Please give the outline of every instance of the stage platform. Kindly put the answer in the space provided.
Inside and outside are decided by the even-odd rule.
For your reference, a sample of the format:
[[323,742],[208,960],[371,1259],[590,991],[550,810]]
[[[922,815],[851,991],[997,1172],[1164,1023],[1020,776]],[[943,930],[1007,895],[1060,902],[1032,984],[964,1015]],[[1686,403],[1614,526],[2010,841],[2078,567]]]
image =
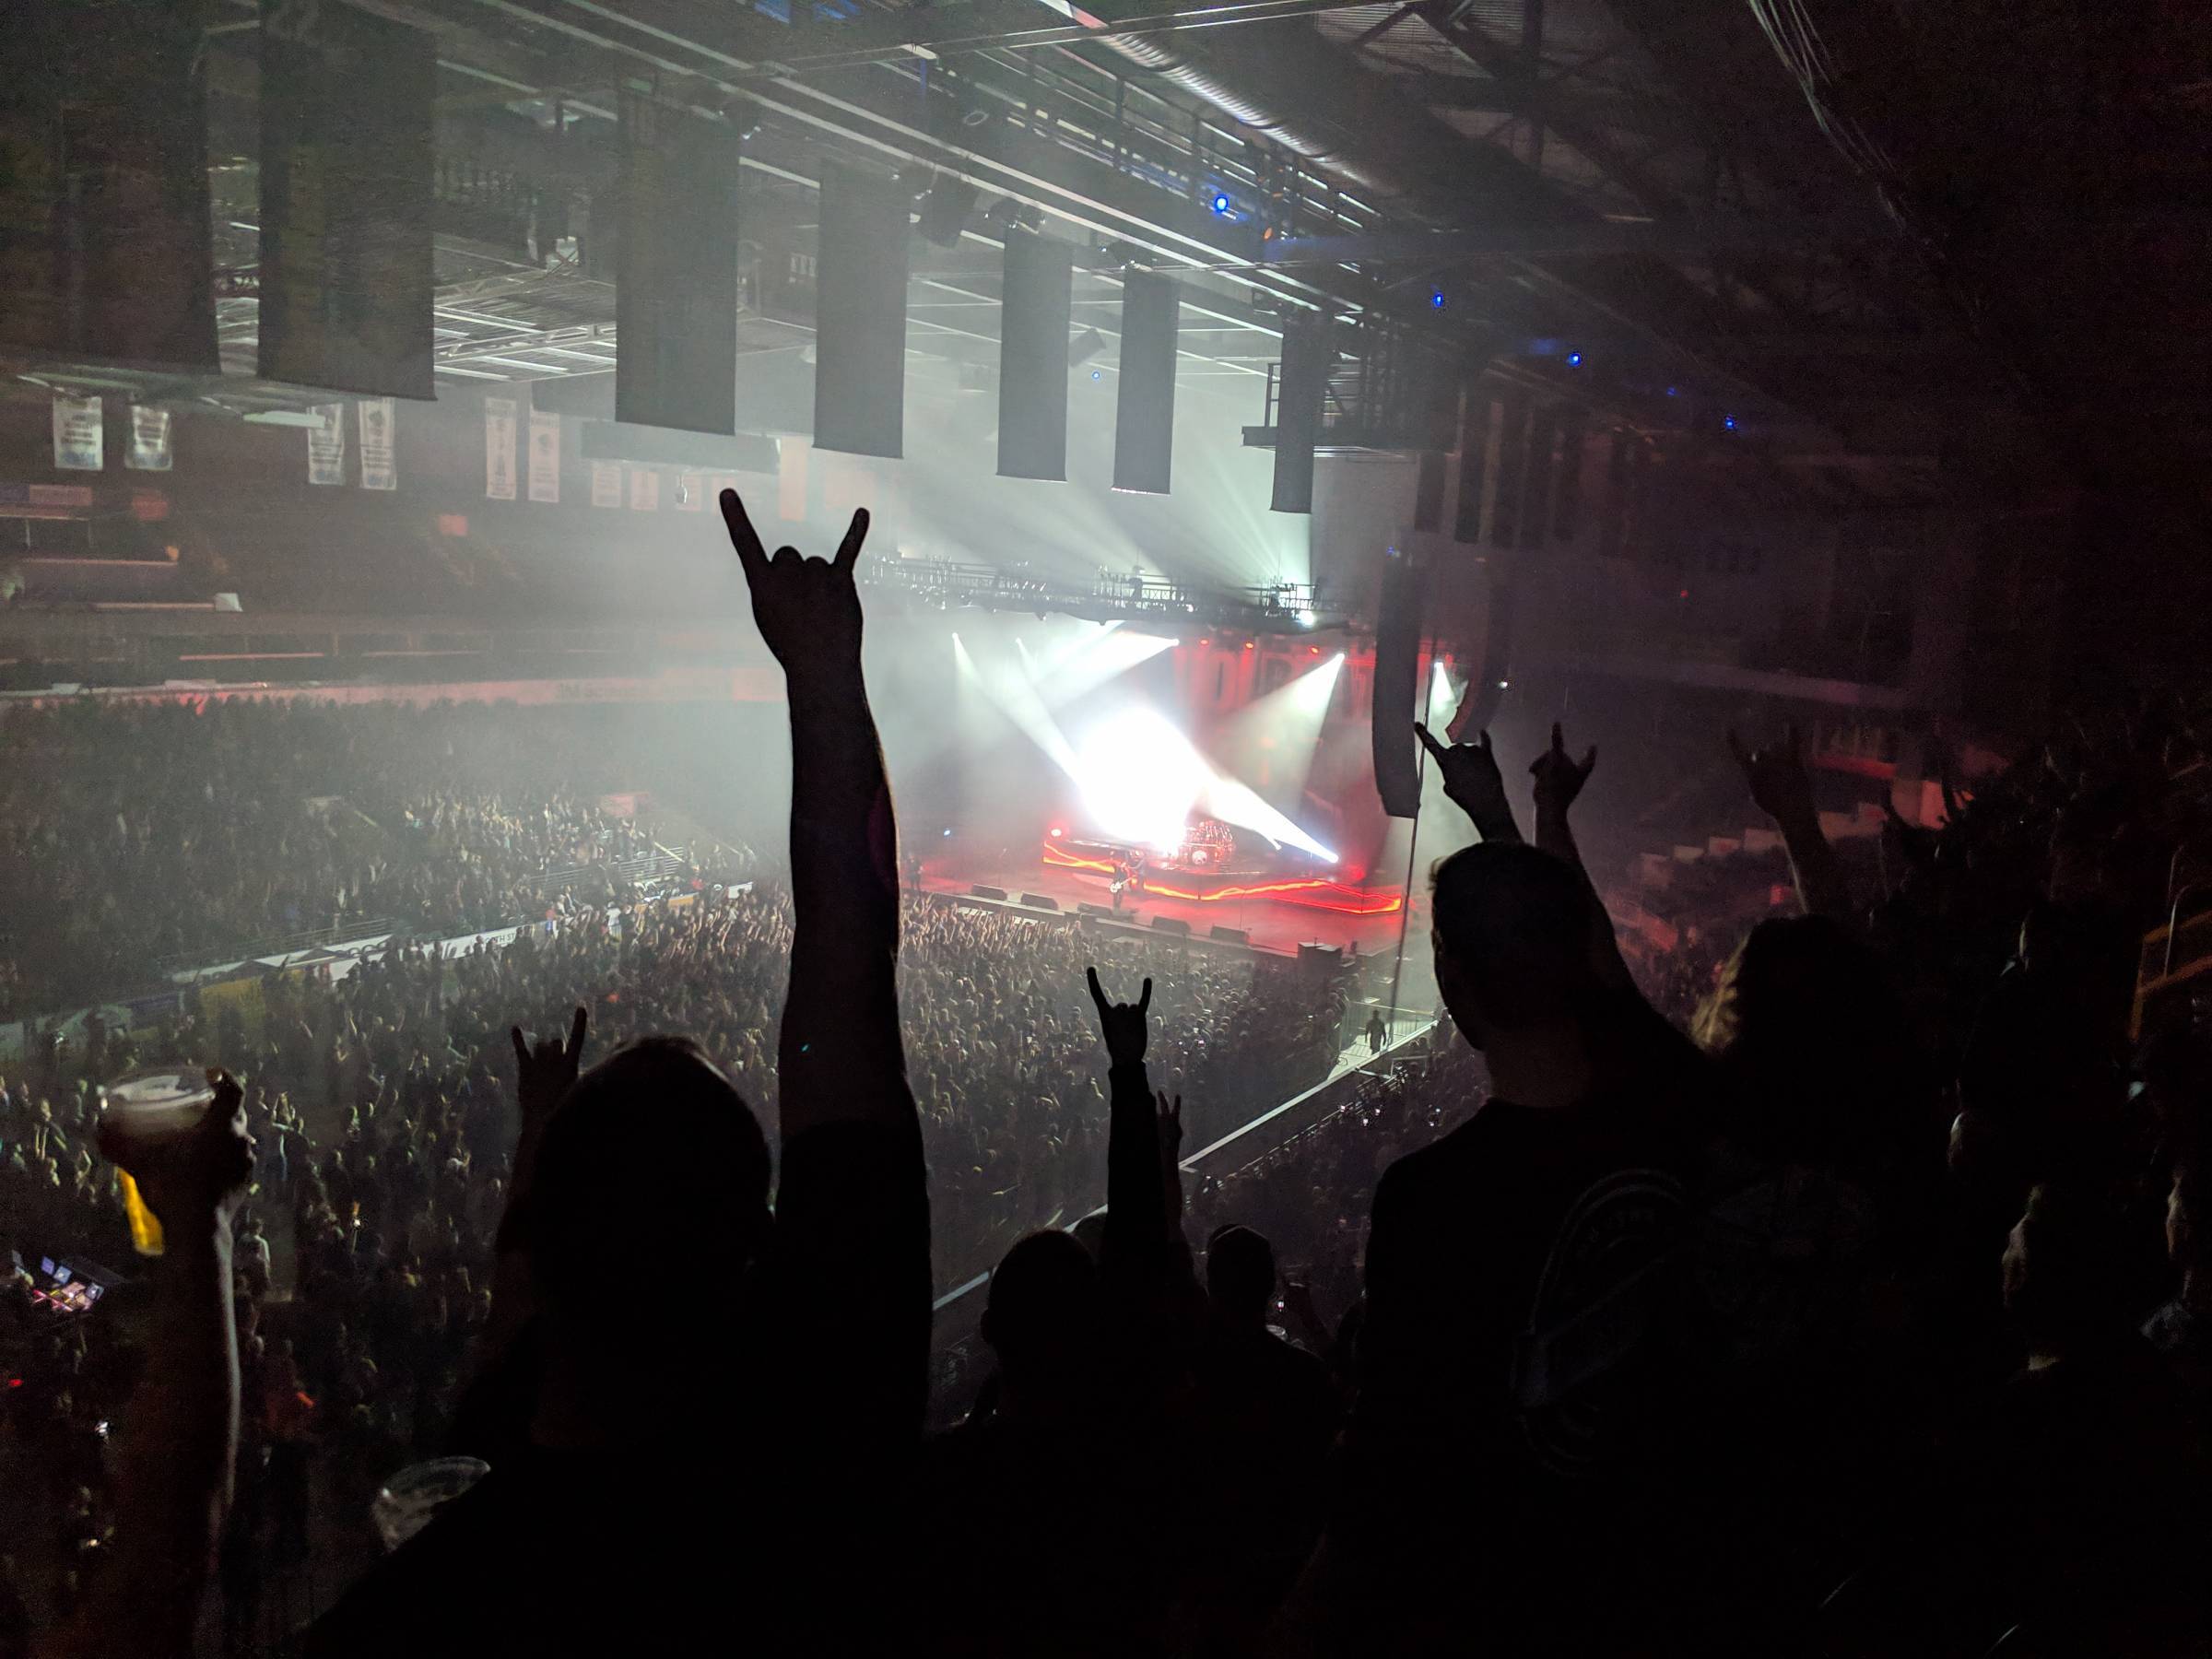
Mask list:
[[[1118,922],[1145,928],[1160,916],[1187,924],[1194,937],[1205,938],[1217,926],[1241,931],[1253,948],[1293,955],[1301,944],[1322,944],[1369,958],[1395,952],[1405,915],[1397,909],[1364,913],[1287,901],[1277,893],[1241,893],[1232,890],[1213,899],[1175,898],[1151,891],[1125,893]],[[1055,900],[1064,912],[1077,912],[1083,904],[1112,905],[1107,875],[1093,870],[1047,866],[963,868],[948,864],[925,867],[923,884],[931,892],[964,897],[977,885],[999,888],[1017,902],[1025,892]],[[1418,894],[1407,950],[1428,952],[1426,904]]]

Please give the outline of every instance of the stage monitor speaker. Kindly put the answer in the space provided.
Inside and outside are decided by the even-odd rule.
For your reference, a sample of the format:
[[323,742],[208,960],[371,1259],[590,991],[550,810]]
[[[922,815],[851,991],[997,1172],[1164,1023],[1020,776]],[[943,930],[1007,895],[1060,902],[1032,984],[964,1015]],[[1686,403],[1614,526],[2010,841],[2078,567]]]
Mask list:
[[814,443],[818,449],[890,458],[901,457],[907,312],[910,196],[900,182],[833,164],[825,168],[820,188],[816,294],[816,360]]
[[1327,320],[1309,315],[1286,319],[1278,376],[1271,510],[1281,512],[1308,513],[1312,512],[1316,446],[1320,437],[1326,387],[1335,354]]
[[1021,896],[1021,902],[1026,906],[1047,911],[1057,912],[1062,908],[1058,900],[1051,896],[1029,892],[1024,892]]
[[633,91],[623,94],[619,107],[620,241],[618,248],[616,408],[618,422],[720,435],[735,431],[739,142],[735,130]]
[[1173,278],[1155,272],[1131,271],[1124,277],[1116,417],[1113,486],[1117,490],[1166,495],[1171,486],[1180,303],[1180,291]]
[[1412,728],[1415,716],[1421,620],[1421,594],[1418,571],[1409,556],[1394,547],[1387,550],[1383,564],[1376,633],[1371,702],[1371,742],[1374,777],[1383,809],[1391,817],[1412,818],[1418,815],[1420,794],[1416,736]]
[[971,896],[997,900],[1006,900],[1010,897],[1007,890],[997,887],[980,884],[974,884],[970,888]]
[[1209,929],[1209,937],[1215,941],[1242,946],[1250,945],[1250,936],[1247,930],[1217,924]]
[[1070,246],[1028,231],[1009,230],[1005,243],[998,410],[998,473],[1003,477],[1056,481],[1065,479],[1072,275]]
[[956,177],[939,174],[922,203],[919,230],[924,239],[934,245],[949,248],[959,245],[968,218],[979,194],[975,186]]
[[1093,919],[1110,919],[1118,914],[1109,906],[1085,901],[1079,903],[1078,910],[1084,917]]
[[1155,916],[1150,923],[1151,929],[1162,934],[1188,938],[1191,933],[1191,924],[1182,919],[1166,916]]

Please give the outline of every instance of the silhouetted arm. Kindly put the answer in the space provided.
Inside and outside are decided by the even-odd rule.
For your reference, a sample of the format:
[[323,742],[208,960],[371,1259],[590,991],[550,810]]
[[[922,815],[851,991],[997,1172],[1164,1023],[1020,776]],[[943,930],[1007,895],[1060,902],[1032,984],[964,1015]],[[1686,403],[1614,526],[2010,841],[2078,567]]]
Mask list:
[[[777,1191],[775,1247],[783,1341],[795,1360],[785,1380],[784,1423],[819,1427],[826,1454],[865,1459],[876,1447],[901,1448],[920,1431],[924,1403],[930,1308],[929,1225],[919,1118],[905,1071],[895,985],[900,903],[893,805],[861,671],[862,613],[853,577],[869,516],[858,511],[833,561],[806,559],[788,547],[768,558],[735,490],[723,492],[722,509],[751,591],[755,620],[786,674],[793,742],[792,865],[794,920],[791,971],[778,1048],[782,1162]],[[794,1499],[829,1505],[826,1493]]]
[[567,1037],[542,1038],[532,1046],[518,1025],[510,1033],[517,1065],[517,1098],[521,1125],[502,1215],[496,1232],[489,1317],[472,1352],[469,1382],[459,1404],[446,1450],[495,1461],[525,1437],[536,1386],[529,1342],[537,1308],[528,1250],[522,1231],[534,1184],[537,1151],[550,1116],[578,1077],[589,1018],[586,1008],[575,1008]]
[[1822,828],[1809,774],[1804,761],[1802,736],[1796,724],[1789,724],[1783,746],[1748,750],[1731,730],[1727,743],[1746,778],[1755,804],[1776,820],[1790,859],[1802,906],[1807,914],[1823,916],[1850,926],[1857,915],[1841,865]]
[[795,921],[791,975],[779,1043],[779,1100],[784,1141],[819,1124],[854,1120],[903,1126],[915,1121],[898,1020],[895,978],[900,902],[895,825],[890,793],[861,670],[862,615],[853,575],[869,521],[865,510],[857,512],[833,560],[808,559],[786,547],[769,559],[735,491],[724,491],[722,507],[752,593],[754,616],[786,676],[793,741],[791,863]]
[[1530,770],[1535,781],[1535,832],[1538,848],[1565,861],[1590,880],[1571,829],[1569,812],[1594,768],[1598,752],[1594,745],[1579,764],[1567,752],[1559,723],[1553,723],[1550,747],[1533,763]]
[[1179,1094],[1171,1098],[1163,1089],[1155,1094],[1155,1126],[1162,1185],[1163,1220],[1166,1236],[1171,1243],[1182,1240],[1182,1229],[1186,1208],[1180,1165],[1180,1148],[1182,1141],[1182,1098]]
[[1167,1221],[1155,1103],[1144,1061],[1147,1040],[1147,1019],[1153,983],[1147,976],[1135,1005],[1112,1004],[1105,995],[1094,967],[1086,972],[1110,1058],[1110,1124],[1108,1156],[1108,1204],[1100,1252],[1103,1275],[1126,1286],[1143,1275],[1143,1264],[1156,1259],[1166,1234]]
[[154,1300],[147,1373],[127,1406],[116,1448],[114,1484],[119,1520],[115,1555],[82,1609],[59,1636],[51,1652],[76,1659],[168,1659],[192,1651],[193,1635],[230,1500],[239,1432],[240,1377],[233,1298],[231,1225],[252,1173],[253,1157],[239,1086],[225,1075],[201,1124],[172,1139],[140,1141],[103,1125],[102,1150],[132,1173],[146,1203],[162,1225],[166,1250],[152,1267]]

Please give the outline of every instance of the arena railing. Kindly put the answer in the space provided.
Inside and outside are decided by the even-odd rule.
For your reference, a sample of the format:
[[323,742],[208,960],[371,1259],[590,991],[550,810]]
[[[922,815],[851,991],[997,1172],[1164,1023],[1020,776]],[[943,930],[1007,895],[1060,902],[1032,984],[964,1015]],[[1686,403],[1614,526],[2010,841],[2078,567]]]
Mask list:
[[[1225,1179],[1244,1171],[1306,1135],[1350,1106],[1377,1075],[1377,1068],[1394,1072],[1399,1062],[1422,1057],[1437,1027],[1434,1019],[1424,1019],[1366,1063],[1345,1069],[1261,1113],[1180,1160],[1185,1180]],[[945,1347],[976,1335],[990,1274],[978,1274],[937,1297],[933,1303],[932,1347]],[[1103,1203],[1086,1212],[1087,1217],[1104,1214]],[[1068,1217],[1064,1224],[1072,1226],[1083,1217]]]

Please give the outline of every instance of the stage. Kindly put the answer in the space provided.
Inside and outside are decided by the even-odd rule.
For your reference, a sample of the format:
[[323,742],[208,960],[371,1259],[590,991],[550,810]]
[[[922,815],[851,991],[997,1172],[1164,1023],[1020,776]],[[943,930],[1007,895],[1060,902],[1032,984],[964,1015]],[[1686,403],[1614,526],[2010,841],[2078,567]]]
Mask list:
[[[1118,922],[1143,927],[1162,917],[1186,924],[1194,936],[1206,938],[1216,926],[1241,931],[1255,948],[1289,955],[1303,944],[1323,944],[1367,958],[1395,953],[1403,919],[1398,888],[1377,892],[1312,878],[1221,877],[1210,881],[1185,872],[1147,874],[1144,890],[1126,889]],[[999,889],[1017,901],[1027,892],[1053,899],[1064,912],[1077,912],[1083,904],[1111,908],[1112,865],[1086,858],[1048,862],[1042,850],[1026,867],[996,860],[975,867],[949,859],[925,865],[923,884],[929,892],[967,896],[976,885]],[[1426,903],[1418,898],[1409,951],[1428,952]]]

